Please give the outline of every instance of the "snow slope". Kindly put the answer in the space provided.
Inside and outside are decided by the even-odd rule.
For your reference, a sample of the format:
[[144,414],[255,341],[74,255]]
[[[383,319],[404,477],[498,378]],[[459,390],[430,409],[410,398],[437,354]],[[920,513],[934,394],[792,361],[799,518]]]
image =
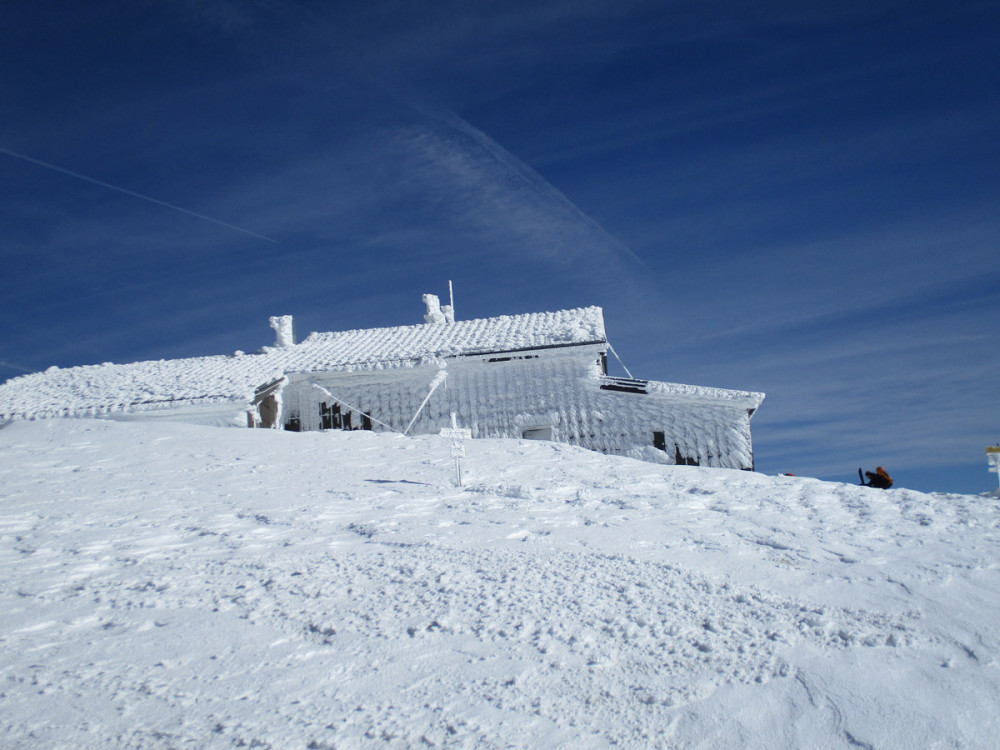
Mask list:
[[485,440],[468,442],[464,488],[455,487],[449,444],[440,437],[218,429],[168,423],[49,420],[11,423],[0,435],[0,747],[206,747],[340,748],[345,747],[992,747],[1000,735],[999,512],[996,499],[863,488],[796,478],[644,463],[547,443]]

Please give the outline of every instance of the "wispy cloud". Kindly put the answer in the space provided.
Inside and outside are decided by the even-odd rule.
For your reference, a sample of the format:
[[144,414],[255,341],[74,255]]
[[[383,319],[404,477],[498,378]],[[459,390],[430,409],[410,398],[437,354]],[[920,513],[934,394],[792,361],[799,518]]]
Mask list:
[[226,36],[248,33],[257,29],[263,17],[268,17],[283,8],[287,11],[295,5],[289,0],[241,0],[237,2],[233,0],[152,0],[157,4],[170,10],[194,27],[201,27],[214,33],[220,33]]
[[[42,263],[31,260],[33,239],[8,244],[7,253],[24,257],[23,279],[37,278],[38,283],[24,289],[22,304],[46,309],[67,334],[62,346],[51,341],[49,358],[59,364],[119,358],[110,351],[133,339],[130,356],[159,356],[155,340],[141,341],[151,319],[162,319],[158,338],[176,331],[194,353],[209,353],[199,340],[217,341],[204,327],[226,321],[233,335],[223,349],[252,348],[266,315],[294,311],[306,330],[408,322],[374,317],[381,309],[373,300],[390,289],[415,288],[453,278],[462,290],[479,289],[475,308],[467,297],[465,310],[511,312],[510,294],[534,296],[536,308],[597,303],[595,289],[639,287],[645,275],[643,263],[553,186],[483,132],[446,109],[381,92],[376,101],[365,101],[354,89],[317,104],[289,79],[277,77],[245,88],[224,83],[144,102],[131,113],[122,109],[115,155],[107,168],[117,181],[131,159],[144,158],[143,177],[159,169],[172,194],[193,195],[205,216],[233,216],[235,222],[212,222],[227,228],[251,225],[257,231],[227,235],[155,210],[159,199],[136,211],[129,201],[111,202],[89,194],[96,210],[62,215],[60,195],[49,197],[53,220],[46,232],[47,254]],[[199,111],[212,105],[225,117],[246,107],[251,97],[267,97],[276,113],[260,129],[214,130],[184,139],[155,141],[148,131],[130,132],[129,117],[157,123],[179,111]],[[217,158],[212,171],[202,171],[192,153],[237,153],[231,170]],[[282,153],[254,152],[266,127],[271,144],[295,141],[295,150]],[[70,311],[88,305],[99,318],[77,323]],[[132,196],[132,192],[73,171],[72,176]],[[33,345],[28,333],[10,339],[21,351]],[[282,246],[253,242],[251,235],[282,238]],[[301,139],[303,130],[322,133],[313,142]],[[102,301],[105,288],[115,288],[115,301]],[[51,293],[38,300],[33,290],[45,285]],[[362,310],[353,303],[359,296],[368,298]]]
[[465,216],[482,225],[495,225],[494,232],[515,232],[525,234],[535,248],[535,254],[568,264],[607,259],[616,262],[631,262],[637,271],[646,268],[644,262],[630,249],[602,228],[540,175],[483,132],[451,112],[440,110],[428,114],[426,122],[399,135],[401,144],[408,154],[406,163],[414,175],[422,175],[427,187],[437,184],[445,185],[452,195],[447,199],[465,209]]
[[831,478],[850,474],[859,463],[882,462],[904,469],[934,465],[959,464],[974,457],[996,427],[997,398],[993,384],[1000,381],[1000,363],[994,353],[1000,342],[987,319],[976,320],[976,301],[951,309],[911,310],[909,315],[865,318],[846,328],[837,324],[758,338],[741,346],[730,340],[733,348],[725,359],[704,349],[701,356],[714,358],[720,366],[736,368],[748,383],[760,384],[771,395],[755,421],[762,470],[771,471],[789,470]]

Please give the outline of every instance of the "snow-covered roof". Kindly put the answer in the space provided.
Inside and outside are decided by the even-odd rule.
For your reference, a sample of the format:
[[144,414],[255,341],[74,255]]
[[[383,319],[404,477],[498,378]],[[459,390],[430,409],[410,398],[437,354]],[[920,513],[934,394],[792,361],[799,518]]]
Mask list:
[[[418,359],[422,357],[449,357],[590,343],[606,343],[602,309],[597,306],[570,310],[488,318],[447,323],[311,334],[298,348],[308,351],[323,352],[323,359],[347,365]],[[287,369],[302,371],[313,369],[304,362],[305,366],[292,365]]]
[[396,327],[312,334],[298,345],[267,347],[256,353],[86,366],[49,370],[19,377],[0,385],[0,420],[98,414],[187,404],[250,400],[258,386],[290,372],[407,367],[426,358],[440,358],[606,342],[602,310],[598,306],[578,309]]

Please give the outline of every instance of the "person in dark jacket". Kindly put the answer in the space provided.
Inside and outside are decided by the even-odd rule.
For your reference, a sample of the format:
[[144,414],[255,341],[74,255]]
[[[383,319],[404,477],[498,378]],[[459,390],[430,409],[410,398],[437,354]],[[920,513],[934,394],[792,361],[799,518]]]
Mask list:
[[[893,484],[893,480],[883,467],[878,466],[875,472],[864,472],[865,477],[868,479],[867,483],[863,479],[861,485],[883,489],[889,489]],[[862,473],[859,468],[859,475]]]

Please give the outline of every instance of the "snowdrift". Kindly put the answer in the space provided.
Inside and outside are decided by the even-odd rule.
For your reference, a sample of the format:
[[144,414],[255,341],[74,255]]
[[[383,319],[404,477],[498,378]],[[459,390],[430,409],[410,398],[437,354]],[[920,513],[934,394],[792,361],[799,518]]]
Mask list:
[[464,464],[465,487],[457,488],[449,444],[440,437],[218,429],[167,423],[49,420],[12,423],[0,433],[0,745],[6,747],[609,747],[987,747],[1000,735],[998,512],[996,499],[868,488],[724,470],[661,466],[534,441],[471,441]]

